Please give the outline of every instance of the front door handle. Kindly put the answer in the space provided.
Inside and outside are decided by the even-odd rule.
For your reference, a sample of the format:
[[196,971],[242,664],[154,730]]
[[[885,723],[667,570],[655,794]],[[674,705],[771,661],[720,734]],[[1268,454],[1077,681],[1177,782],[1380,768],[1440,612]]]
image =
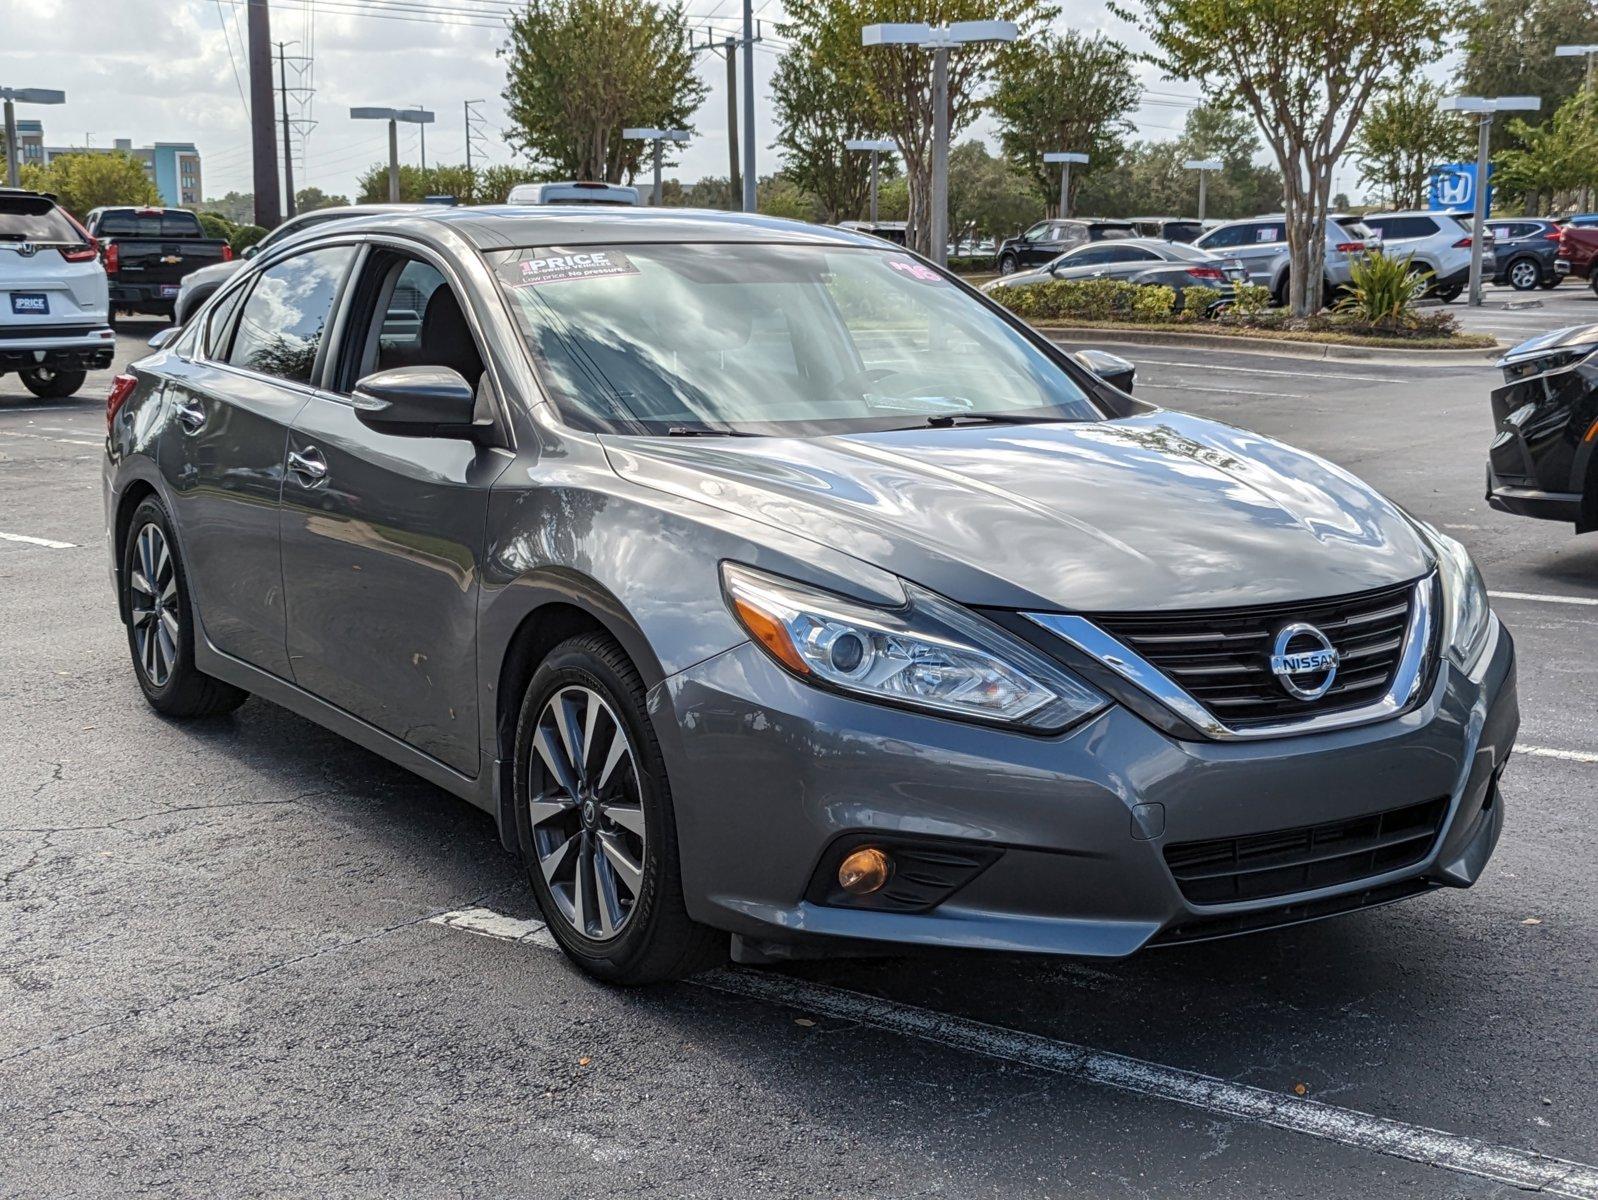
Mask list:
[[306,487],[313,486],[325,479],[328,470],[326,462],[320,452],[313,446],[309,446],[302,452],[290,450],[287,459],[289,470],[295,474]]
[[196,433],[206,424],[207,415],[204,407],[199,401],[192,399],[186,399],[175,402],[175,412],[180,422],[189,433]]

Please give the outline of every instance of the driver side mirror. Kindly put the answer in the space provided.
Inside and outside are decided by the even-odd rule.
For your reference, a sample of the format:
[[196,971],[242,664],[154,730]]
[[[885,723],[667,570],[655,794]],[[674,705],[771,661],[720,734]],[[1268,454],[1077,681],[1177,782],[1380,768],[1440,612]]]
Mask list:
[[241,252],[240,257],[247,260],[256,256],[259,252],[258,244],[251,244]]
[[1131,393],[1135,382],[1136,367],[1133,363],[1119,356],[1097,349],[1084,349],[1073,353],[1077,363],[1113,387],[1123,392]]
[[399,436],[475,439],[493,430],[493,421],[476,419],[476,391],[458,371],[438,365],[394,368],[369,374],[358,381],[351,396],[357,420],[374,431]]
[[174,325],[162,329],[148,339],[148,346],[155,350],[160,350],[171,344],[182,333],[182,326]]

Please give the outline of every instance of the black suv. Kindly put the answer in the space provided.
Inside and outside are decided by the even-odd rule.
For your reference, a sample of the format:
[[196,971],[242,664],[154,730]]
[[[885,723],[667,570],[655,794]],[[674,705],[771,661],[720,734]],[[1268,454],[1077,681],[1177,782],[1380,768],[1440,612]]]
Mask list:
[[1005,240],[996,251],[996,265],[1000,275],[1007,275],[1023,268],[1045,264],[1071,248],[1090,242],[1138,236],[1138,230],[1130,221],[1083,218],[1069,219],[1050,219],[1039,222],[1019,236]]

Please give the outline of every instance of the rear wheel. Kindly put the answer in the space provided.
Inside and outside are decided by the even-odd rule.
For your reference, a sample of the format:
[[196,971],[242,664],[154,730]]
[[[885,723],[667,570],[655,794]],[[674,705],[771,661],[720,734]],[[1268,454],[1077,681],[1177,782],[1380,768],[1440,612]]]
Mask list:
[[1459,297],[1463,290],[1462,285],[1452,284],[1439,287],[1434,292],[1436,299],[1445,304],[1453,301]]
[[1542,272],[1538,263],[1533,259],[1526,257],[1514,259],[1507,267],[1506,276],[1511,287],[1519,291],[1527,291],[1536,290],[1542,283]]
[[1558,287],[1562,281],[1562,277],[1556,273],[1550,273],[1542,279],[1540,286],[1545,290],[1552,290]]
[[575,964],[598,978],[618,984],[642,984],[680,978],[717,963],[725,954],[725,937],[689,918],[683,898],[672,800],[664,763],[646,709],[645,688],[632,663],[609,637],[590,633],[561,643],[538,669],[525,694],[517,727],[515,758],[518,838],[531,884],[552,934]]
[[164,715],[181,718],[218,716],[235,710],[249,694],[199,671],[194,665],[194,621],[186,577],[163,505],[152,496],[142,501],[133,515],[123,556],[121,574],[130,649],[138,682],[149,704]]
[[59,399],[69,397],[81,388],[86,378],[86,371],[62,371],[47,367],[38,367],[20,371],[20,376],[25,387],[38,398]]

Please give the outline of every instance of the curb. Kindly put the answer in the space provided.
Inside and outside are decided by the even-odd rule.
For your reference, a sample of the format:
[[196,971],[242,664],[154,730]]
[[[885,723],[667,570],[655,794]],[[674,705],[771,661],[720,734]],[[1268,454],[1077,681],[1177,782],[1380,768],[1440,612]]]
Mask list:
[[1488,365],[1509,348],[1509,343],[1501,340],[1492,347],[1457,350],[1418,349],[1408,350],[1392,347],[1368,347],[1227,335],[1046,325],[1034,327],[1053,340],[1090,341],[1095,345],[1172,346],[1234,350],[1271,356],[1328,361],[1382,362],[1395,365]]

